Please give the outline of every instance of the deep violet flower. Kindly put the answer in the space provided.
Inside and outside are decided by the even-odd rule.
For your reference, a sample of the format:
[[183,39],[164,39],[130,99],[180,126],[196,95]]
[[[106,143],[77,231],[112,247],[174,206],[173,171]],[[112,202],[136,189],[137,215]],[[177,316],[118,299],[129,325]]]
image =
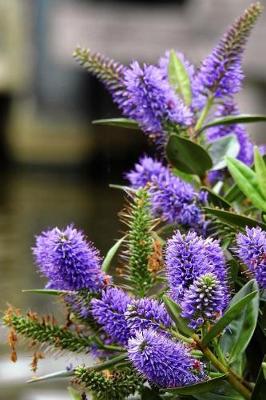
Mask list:
[[246,227],[246,234],[239,233],[237,236],[237,253],[242,262],[247,265],[248,268],[251,273],[256,279],[259,285],[262,289],[266,289],[266,232],[259,227],[254,228],[250,228]]
[[184,104],[181,99],[177,96],[165,78],[160,68],[152,65],[145,65],[142,67],[135,60],[124,73],[124,80],[125,90],[119,91],[114,93],[114,99],[121,109],[123,114],[128,117],[137,121],[145,133],[161,147],[166,141],[165,130],[166,124],[177,124],[183,126],[189,126],[192,122],[192,113]]
[[56,228],[41,233],[36,239],[36,245],[32,248],[37,266],[43,275],[48,278],[48,283],[46,287],[56,289],[77,291],[83,289],[87,289],[96,292],[101,290],[104,285],[104,275],[100,268],[101,259],[98,250],[95,249],[92,244],[87,242],[83,233],[71,225],[62,230]]
[[202,364],[197,362],[198,369],[196,373],[194,369],[195,361],[190,355],[185,346],[180,343],[174,342],[170,339],[164,336],[159,334],[151,329],[137,332],[135,337],[129,339],[128,346],[128,356],[135,368],[145,376],[149,381],[151,383],[163,388],[183,386],[196,383],[205,377],[202,371]]
[[203,86],[205,95],[212,95],[216,97],[231,96],[240,90],[242,81],[244,77],[241,64],[244,50],[249,34],[262,10],[260,3],[254,3],[247,8],[243,14],[243,15],[236,19],[232,26],[228,30],[209,56],[202,62],[196,79],[199,85]]
[[161,162],[151,157],[147,156],[142,156],[139,160],[134,166],[132,170],[125,174],[125,176],[129,181],[132,188],[137,189],[145,187],[149,183],[155,182],[161,174],[165,174],[167,169]]
[[171,294],[174,300],[179,301],[183,300],[186,291],[193,284],[195,279],[204,274],[209,273],[213,273],[217,278],[224,289],[224,302],[223,306],[226,306],[228,301],[227,274],[225,259],[221,248],[218,241],[210,238],[204,239],[193,231],[183,235],[178,230],[167,243],[165,255],[166,263],[166,272]]
[[103,329],[114,342],[123,345],[127,344],[130,333],[125,317],[125,313],[129,304],[133,300],[124,291],[118,288],[110,287],[103,291],[101,299],[93,299],[91,302],[91,312],[96,321],[101,325]]
[[171,326],[171,320],[165,308],[164,304],[154,299],[146,298],[134,300],[128,306],[127,311],[125,314],[127,322],[129,328],[131,333],[133,334],[137,331],[141,331],[145,329],[151,328],[155,331],[158,331],[165,334],[165,330]]
[[224,297],[225,296],[224,289],[217,278],[213,273],[207,273],[195,279],[192,285],[185,292],[183,300],[181,304],[182,313],[181,315],[189,320],[189,326],[194,329],[199,327],[207,321],[212,322],[220,316],[225,306]]

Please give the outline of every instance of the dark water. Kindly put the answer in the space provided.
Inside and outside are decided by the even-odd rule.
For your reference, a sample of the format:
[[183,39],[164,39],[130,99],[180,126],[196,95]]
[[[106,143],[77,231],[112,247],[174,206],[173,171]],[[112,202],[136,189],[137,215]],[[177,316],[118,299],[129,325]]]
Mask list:
[[[113,243],[114,239],[119,237],[122,228],[117,217],[117,212],[121,209],[123,202],[122,192],[108,187],[107,183],[97,184],[78,174],[49,172],[14,171],[2,174],[0,190],[0,311],[5,310],[7,301],[22,310],[31,308],[43,312],[53,312],[58,310],[55,300],[42,295],[37,295],[22,293],[22,289],[39,288],[44,287],[44,281],[35,270],[31,252],[31,248],[34,243],[34,236],[43,230],[53,226],[63,227],[70,223],[74,223],[78,227],[85,231],[89,239],[104,253]],[[0,328],[0,400],[8,398],[15,400],[60,400],[69,398],[64,389],[65,383],[54,386],[52,384],[27,386],[23,383],[33,374],[29,371],[30,355],[22,352],[18,362],[15,366],[10,363],[8,351],[6,344],[6,330]],[[46,361],[42,361],[40,373],[63,369],[69,360]]]

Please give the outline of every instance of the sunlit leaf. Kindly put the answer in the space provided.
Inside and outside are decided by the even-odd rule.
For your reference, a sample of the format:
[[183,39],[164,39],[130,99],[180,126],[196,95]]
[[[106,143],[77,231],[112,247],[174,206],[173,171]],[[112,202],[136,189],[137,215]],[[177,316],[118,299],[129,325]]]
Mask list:
[[180,95],[183,99],[186,105],[190,105],[192,97],[191,90],[190,79],[186,69],[184,65],[174,50],[171,50],[170,53],[168,68],[168,77],[170,85],[172,86],[176,93]]
[[125,239],[125,236],[124,236],[113,245],[109,250],[104,260],[102,265],[102,269],[104,272],[108,272],[109,268],[110,270],[111,263],[114,257],[121,245]]
[[228,156],[235,158],[239,153],[240,149],[240,145],[238,140],[237,139],[236,135],[232,134],[231,134],[224,137],[218,139],[212,142],[211,142],[210,146],[208,150],[213,162],[213,165],[212,170],[218,170],[222,169],[226,167],[226,161],[225,157]]
[[266,167],[265,162],[262,156],[259,151],[259,150],[255,145],[254,151],[254,155],[255,171],[260,190],[261,190],[262,195],[266,198]]

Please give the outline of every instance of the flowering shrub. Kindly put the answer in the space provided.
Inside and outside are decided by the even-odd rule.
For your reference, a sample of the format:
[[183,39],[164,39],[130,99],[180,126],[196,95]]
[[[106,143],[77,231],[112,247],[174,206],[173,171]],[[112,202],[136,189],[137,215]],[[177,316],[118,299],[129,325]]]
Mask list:
[[[75,365],[57,373],[33,379],[37,381],[65,377],[71,381],[74,399],[86,399],[89,392],[96,399],[126,399],[130,395],[137,399],[176,399],[186,397],[193,399],[262,399],[265,388],[266,365],[263,353],[265,345],[266,233],[266,167],[261,149],[254,146],[245,128],[249,122],[266,121],[264,115],[240,115],[233,96],[240,90],[244,76],[241,63],[248,36],[262,10],[260,3],[254,3],[232,25],[209,56],[196,69],[181,52],[169,51],[154,65],[141,65],[135,61],[127,67],[90,50],[78,48],[73,55],[87,70],[103,82],[123,114],[123,118],[95,121],[100,124],[115,125],[144,132],[156,148],[155,158],[145,155],[125,175],[128,184],[123,187],[128,204],[119,216],[126,227],[125,235],[113,245],[104,258],[82,233],[72,225],[63,229],[55,228],[37,236],[33,252],[38,269],[47,280],[46,288],[31,291],[59,297],[68,311],[66,324],[58,325],[52,316],[39,316],[31,311],[25,315],[10,306],[2,320],[10,328],[9,341],[12,352],[12,361],[16,360],[16,342],[19,335],[27,339],[35,352],[31,369],[36,370],[38,359],[43,357],[40,348],[49,347],[56,355],[59,350],[91,354],[98,360],[92,365]],[[114,263],[119,253],[119,278],[110,276],[110,268]],[[254,360],[254,347],[260,355]]]

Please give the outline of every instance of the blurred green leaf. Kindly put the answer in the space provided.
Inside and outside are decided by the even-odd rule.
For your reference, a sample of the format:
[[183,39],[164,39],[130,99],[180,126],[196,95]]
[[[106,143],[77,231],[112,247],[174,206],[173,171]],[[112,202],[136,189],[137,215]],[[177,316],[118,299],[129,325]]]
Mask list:
[[72,400],[82,400],[82,398],[80,392],[79,392],[73,388],[72,387],[68,387],[68,392]]
[[110,268],[111,264],[112,261],[114,257],[121,245],[124,241],[126,237],[127,236],[124,236],[113,245],[109,250],[104,260],[102,265],[102,269],[104,272],[108,272]]
[[255,145],[254,150],[254,155],[255,171],[260,190],[261,190],[262,195],[266,198],[266,167],[265,162],[262,156],[259,151],[259,150]]
[[263,196],[260,190],[258,181],[255,172],[250,168],[240,161],[236,159],[230,158],[232,157],[227,157],[227,165],[230,172],[235,182],[243,193],[244,193],[246,197],[250,199],[255,206],[259,209],[266,211],[266,201]]
[[212,170],[218,170],[222,169],[226,167],[226,161],[225,156],[235,157],[239,154],[240,146],[240,145],[235,134],[231,134],[211,142],[210,146],[208,150],[213,162],[213,165]]
[[228,191],[225,193],[224,197],[226,201],[227,200],[230,204],[231,203],[234,201],[236,201],[241,202],[245,197],[236,184],[233,184]]
[[174,321],[177,328],[180,332],[184,334],[189,336],[193,335],[193,331],[187,326],[187,322],[186,319],[185,319],[180,316],[181,312],[181,309],[178,304],[168,297],[169,296],[163,295],[162,299],[171,318]]
[[235,391],[227,381],[221,381],[216,387],[215,389],[210,392],[203,395],[197,394],[192,397],[196,398],[198,400],[244,400],[244,399],[239,393]]
[[181,171],[190,174],[195,174],[199,176],[203,176],[207,170],[211,169],[212,165],[212,161],[209,155],[204,148],[197,144],[189,140],[175,135],[171,135],[167,144],[166,149],[166,154],[168,159],[172,165]]
[[144,387],[141,391],[141,400],[160,400],[161,398],[157,390],[148,388],[149,387]]
[[170,85],[172,86],[176,93],[180,95],[183,99],[186,105],[190,106],[192,97],[191,90],[190,79],[186,69],[182,62],[179,58],[174,50],[171,50],[170,53],[168,68],[168,77]]
[[63,295],[72,294],[76,292],[64,290],[45,289],[25,289],[21,291],[24,293],[29,293],[40,294],[56,296]]
[[243,115],[238,115],[228,116],[214,120],[203,126],[197,133],[200,134],[200,133],[208,128],[215,126],[224,125],[230,125],[240,123],[247,123],[262,122],[266,121],[266,115],[255,115],[241,114]]
[[130,129],[139,130],[140,130],[139,126],[137,122],[133,120],[124,118],[113,118],[109,119],[105,119],[95,120],[91,122],[95,125],[113,126]]
[[231,207],[230,203],[225,200],[224,198],[213,192],[210,188],[204,186],[200,188],[202,189],[200,190],[206,191],[208,194],[208,202],[214,205],[215,206],[226,209],[228,209]]
[[251,400],[265,400],[266,388],[265,367],[266,369],[266,357],[265,355],[262,363],[255,385],[252,395]]
[[251,301],[243,305],[242,309],[240,308],[238,313],[232,322],[228,326],[224,334],[221,339],[221,347],[224,353],[228,355],[228,360],[230,364],[238,360],[247,347],[253,335],[257,323],[259,307],[259,289],[256,280],[251,280],[237,292],[230,302],[230,308],[236,307],[239,302],[251,295]]
[[198,188],[200,185],[200,180],[198,176],[196,175],[188,174],[181,171],[176,168],[173,168],[173,174],[179,177],[183,180],[192,184],[196,187]]
[[[247,290],[246,288],[250,288],[250,281],[240,290],[242,290],[241,294],[236,302],[231,302],[228,308],[223,315],[211,328],[208,332],[203,338],[202,343],[203,346],[207,346],[210,341],[214,338],[218,336],[224,329],[226,327],[240,314],[242,309],[249,303],[250,303],[252,299],[258,296],[258,290],[254,290],[254,291],[242,297],[243,292],[245,294]],[[247,328],[251,329],[250,326]]]
[[245,226],[251,227],[255,227],[259,226],[264,230],[266,230],[266,224],[263,223],[251,218],[242,215],[227,211],[221,210],[217,208],[204,207],[204,209],[208,214],[213,215],[220,219],[222,221],[234,227],[243,228],[247,227]]
[[174,394],[188,395],[192,394],[192,395],[196,394],[205,393],[209,392],[215,388],[220,384],[220,382],[227,378],[225,374],[221,374],[220,376],[197,384],[184,386],[185,387],[171,388],[167,389],[167,392]]
[[51,380],[56,379],[65,379],[70,377],[74,375],[74,370],[69,371],[65,370],[62,370],[49,374],[38,377],[35,377],[27,381],[27,383],[35,383],[43,381]]

